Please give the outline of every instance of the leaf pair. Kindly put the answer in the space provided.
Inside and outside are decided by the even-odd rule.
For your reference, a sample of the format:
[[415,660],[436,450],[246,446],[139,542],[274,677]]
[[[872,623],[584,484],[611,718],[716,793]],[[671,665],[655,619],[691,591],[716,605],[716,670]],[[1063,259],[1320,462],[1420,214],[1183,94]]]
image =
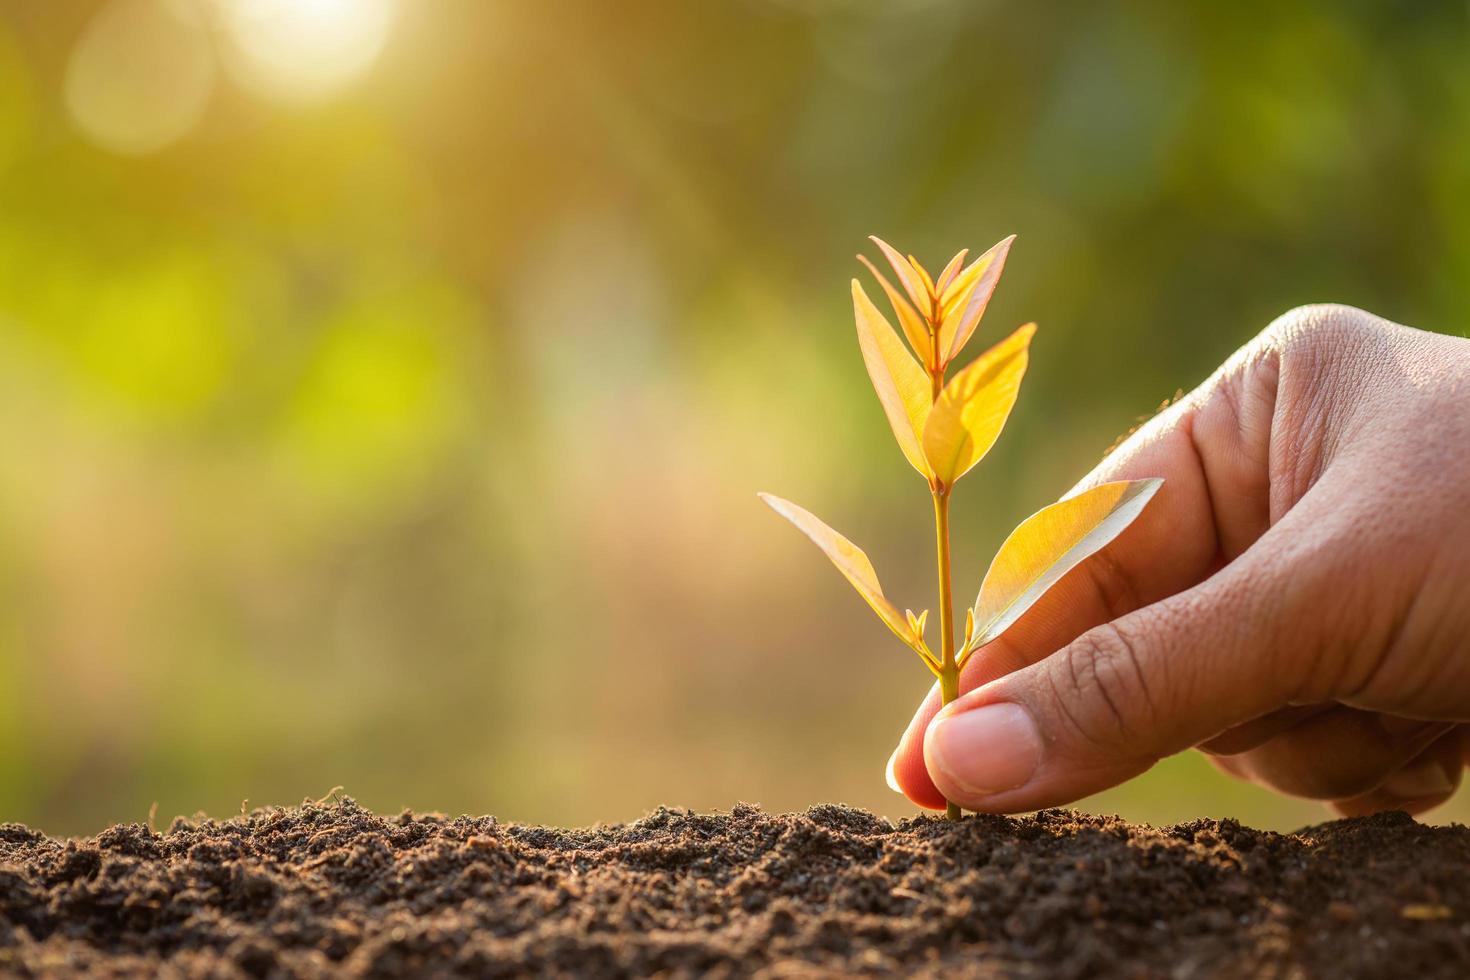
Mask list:
[[1035,331],[1034,324],[1025,325],[960,371],[934,399],[934,377],[915,360],[857,280],[851,282],[858,339],[864,362],[886,416],[902,452],[919,474],[948,487],[986,455],[997,439],[1016,400],[1029,357],[1029,343]]
[[[1111,542],[1134,521],[1164,481],[1159,478],[1104,483],[1054,503],[1023,521],[1003,543],[987,571],[972,610],[974,626],[961,653],[961,659],[1002,635],[1069,571]],[[906,617],[884,596],[874,568],[862,550],[806,510],[779,497],[764,493],[759,497],[807,535],[823,551],[886,624],[934,669],[933,656],[923,645],[921,617]]]

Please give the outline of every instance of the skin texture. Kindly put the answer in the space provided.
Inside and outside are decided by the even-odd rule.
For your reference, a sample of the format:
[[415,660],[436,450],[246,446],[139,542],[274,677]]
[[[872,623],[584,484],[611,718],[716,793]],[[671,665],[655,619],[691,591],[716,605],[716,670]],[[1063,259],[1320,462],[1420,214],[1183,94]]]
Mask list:
[[1197,389],[1134,434],[1081,483],[1082,488],[1110,480],[1163,476],[1167,482],[1136,523],[1105,550],[1072,572],[1004,636],[977,653],[965,667],[960,699],[940,713],[937,689],[924,700],[890,761],[890,782],[920,807],[942,808],[947,797],[976,812],[1015,812],[1068,803],[1136,776],[1167,755],[1198,746],[1225,772],[1288,794],[1324,800],[1340,813],[1354,815],[1392,808],[1420,812],[1447,800],[1459,783],[1470,746],[1470,371],[1470,341],[1417,331],[1345,306],[1312,306],[1283,315]]

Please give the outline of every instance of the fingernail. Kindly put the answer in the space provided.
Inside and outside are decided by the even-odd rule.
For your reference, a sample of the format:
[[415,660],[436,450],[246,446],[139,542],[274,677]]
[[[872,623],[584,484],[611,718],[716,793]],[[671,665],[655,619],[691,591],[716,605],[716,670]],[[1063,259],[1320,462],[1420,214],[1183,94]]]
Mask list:
[[1430,759],[1405,768],[1390,776],[1380,788],[1381,792],[1402,800],[1413,800],[1444,795],[1452,791],[1455,785],[1439,760]]
[[897,747],[889,758],[885,770],[885,777],[888,787],[896,793],[904,794],[896,779],[895,768],[898,751]]
[[1042,742],[1038,728],[1026,708],[1014,703],[996,703],[969,710],[938,716],[928,729],[925,740],[926,761],[968,794],[987,795],[1019,787],[1029,780],[1041,761]]

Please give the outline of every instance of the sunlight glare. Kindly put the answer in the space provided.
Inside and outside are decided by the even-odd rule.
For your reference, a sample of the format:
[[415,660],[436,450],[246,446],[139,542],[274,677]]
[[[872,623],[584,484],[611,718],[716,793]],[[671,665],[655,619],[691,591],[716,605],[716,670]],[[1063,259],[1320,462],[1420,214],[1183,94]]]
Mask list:
[[368,71],[384,46],[395,14],[396,0],[218,0],[230,43],[230,68],[240,83],[262,95],[283,101],[305,103],[325,99],[341,91]]

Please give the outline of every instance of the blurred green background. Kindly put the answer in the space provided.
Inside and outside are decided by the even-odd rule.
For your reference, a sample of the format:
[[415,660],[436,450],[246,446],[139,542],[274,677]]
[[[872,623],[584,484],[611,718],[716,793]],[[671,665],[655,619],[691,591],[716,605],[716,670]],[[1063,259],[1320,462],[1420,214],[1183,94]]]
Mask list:
[[[1032,318],[1042,324],[1018,415],[956,506],[956,577],[964,594],[1013,523],[1067,489],[1137,417],[1197,381],[1280,312],[1306,301],[1349,301],[1406,323],[1457,332],[1470,322],[1470,10],[1465,3],[973,3],[962,0],[640,0],[516,3],[485,0],[0,0],[0,818],[86,833],[112,821],[298,801],[340,784],[374,809],[435,809],[570,824],[635,817],[657,804],[786,808],[843,800],[896,816],[911,810],[883,786],[882,765],[929,678],[820,558],[753,497],[766,488],[806,503],[867,548],[900,605],[931,604],[930,509],[884,424],[855,347],[846,284],[872,231],[932,262],[1020,234],[981,340]],[[1083,806],[1156,822],[1222,814],[1281,829],[1320,819],[1320,808],[1232,784],[1191,755]]]

